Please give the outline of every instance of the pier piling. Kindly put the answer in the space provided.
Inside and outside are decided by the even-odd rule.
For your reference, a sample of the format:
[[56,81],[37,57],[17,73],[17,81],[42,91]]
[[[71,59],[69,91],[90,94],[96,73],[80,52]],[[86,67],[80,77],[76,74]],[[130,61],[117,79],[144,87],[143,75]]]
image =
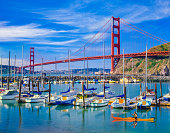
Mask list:
[[32,93],[34,90],[34,79],[32,79]]
[[140,96],[142,96],[142,86],[140,82]]
[[49,101],[48,102],[50,103],[51,91],[51,84],[49,79]]
[[155,82],[155,102],[157,106],[157,84]]
[[104,82],[104,100],[105,98],[105,80]]
[[7,79],[7,90],[9,90],[9,76]]
[[124,93],[125,105],[126,107],[126,86],[124,86]]
[[3,77],[2,79],[1,83],[2,81],[2,86],[1,86],[3,89]]
[[21,92],[22,84],[22,80],[20,80],[19,89],[19,98],[18,103],[19,103],[23,102],[21,100]]
[[37,90],[39,94],[39,80],[37,80]]
[[85,103],[84,94],[84,80],[82,83],[82,91],[83,103],[83,107],[85,107]]
[[19,91],[19,78],[17,78],[17,88]]
[[162,84],[160,79],[160,92],[162,98]]
[[72,78],[72,88],[74,88],[74,78]]
[[28,85],[29,89],[29,94],[30,92],[30,79],[29,77],[29,81]]

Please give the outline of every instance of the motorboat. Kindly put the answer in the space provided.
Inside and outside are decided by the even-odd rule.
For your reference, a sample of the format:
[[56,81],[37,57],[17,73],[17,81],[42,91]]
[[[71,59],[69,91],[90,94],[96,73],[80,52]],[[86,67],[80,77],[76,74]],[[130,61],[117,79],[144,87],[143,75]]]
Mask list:
[[100,107],[107,106],[109,102],[109,99],[97,99],[93,101],[90,103],[91,108],[92,107]]
[[42,95],[33,95],[35,96],[25,98],[25,102],[28,103],[35,103],[44,102],[45,104],[45,101],[46,97]]
[[2,91],[0,94],[0,100],[11,100],[15,99],[18,95],[19,94],[17,90],[4,90],[6,91]]
[[[116,108],[123,108],[124,105],[125,107],[125,101],[124,97],[123,99],[124,95],[119,95],[121,96],[117,96],[115,100],[111,105],[111,107]],[[130,103],[130,99],[128,98],[126,98],[126,105],[127,107]]]

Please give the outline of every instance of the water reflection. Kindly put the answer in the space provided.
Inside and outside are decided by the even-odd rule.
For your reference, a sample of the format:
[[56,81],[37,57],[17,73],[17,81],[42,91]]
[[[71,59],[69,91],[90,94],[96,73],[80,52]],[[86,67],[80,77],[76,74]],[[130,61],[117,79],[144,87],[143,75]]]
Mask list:
[[[136,109],[132,110],[128,110],[116,109],[111,108],[111,115],[113,119],[112,122],[123,122],[124,126],[124,131],[127,127],[127,123],[133,123],[130,125],[134,127],[132,128],[136,128],[138,124],[138,123],[143,122],[141,121],[137,121],[124,119],[117,119],[116,117],[122,118],[133,117],[132,114],[132,112],[135,112],[133,111],[137,112],[138,116],[138,118],[146,119],[150,118],[154,118],[154,120],[153,120],[142,121],[144,122],[146,123],[147,122],[155,123],[156,126],[157,116],[157,109],[158,111],[157,107],[151,107],[150,109],[144,110],[138,110]],[[161,108],[160,106],[159,108]]]
[[[112,109],[108,106],[104,107],[92,108],[85,108],[78,106],[59,106],[55,105],[53,106],[49,106],[43,103],[23,103],[19,104],[14,100],[0,100],[0,132],[33,132],[31,131],[40,132],[49,132],[47,131],[56,132],[111,132],[116,131],[117,133],[126,132],[140,132],[138,133],[147,132],[153,132],[157,133],[162,131],[162,130],[166,132],[170,130],[168,124],[170,120],[169,115],[170,117],[170,108],[166,107],[152,107],[148,110],[136,110],[137,109],[132,110]],[[120,117],[132,117],[131,112],[132,114],[135,110],[138,115],[138,118],[148,118],[155,117],[155,123],[147,122],[133,122],[121,121],[111,122],[114,120],[111,116]],[[133,85],[128,84],[127,91],[132,92],[127,94],[132,96],[131,97],[135,96],[139,94],[139,85]],[[122,93],[122,87],[118,88],[119,85],[114,84],[109,87],[117,93]],[[100,90],[100,83],[94,86],[98,86]],[[53,92],[54,92],[56,88],[53,88]],[[162,91],[166,93],[166,89]],[[58,88],[58,95],[60,91]],[[62,84],[62,89],[64,86]]]

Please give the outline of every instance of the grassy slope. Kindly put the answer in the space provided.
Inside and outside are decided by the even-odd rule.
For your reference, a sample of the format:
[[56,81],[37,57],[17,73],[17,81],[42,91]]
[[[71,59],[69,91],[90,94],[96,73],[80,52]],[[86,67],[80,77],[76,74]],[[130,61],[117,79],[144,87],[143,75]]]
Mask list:
[[[134,67],[133,70],[134,75],[135,74],[141,74],[145,73],[145,58],[137,58],[131,59],[133,58],[129,59],[131,58],[127,59],[125,59],[125,73],[128,74],[132,74],[132,59],[133,61],[134,66],[133,64]],[[157,72],[159,73],[162,69],[164,66],[168,66],[169,68],[169,58],[162,58],[158,59],[152,58],[148,58],[148,74],[152,74]],[[167,44],[161,44],[163,45],[156,46],[148,50],[148,52],[163,51],[168,51],[170,48],[170,43],[165,43]],[[115,72],[113,73],[117,74],[121,74],[123,69],[122,66],[122,60],[121,58],[118,64]]]

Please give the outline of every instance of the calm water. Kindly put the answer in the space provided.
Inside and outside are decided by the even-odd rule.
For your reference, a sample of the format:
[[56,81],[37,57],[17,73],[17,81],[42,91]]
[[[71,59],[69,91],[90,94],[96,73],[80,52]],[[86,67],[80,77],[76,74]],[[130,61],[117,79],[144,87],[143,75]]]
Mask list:
[[[28,133],[32,132],[36,133],[41,132],[97,132],[115,132],[119,133],[124,132],[131,132],[129,133],[138,132],[153,132],[157,133],[164,132],[170,132],[170,108],[164,107],[159,108],[153,107],[149,110],[143,111],[138,111],[138,117],[142,118],[146,118],[155,117],[155,123],[147,122],[139,122],[135,123],[131,122],[112,122],[113,120],[112,116],[128,117],[136,110],[124,111],[121,109],[112,109],[108,106],[109,107],[91,108],[86,108],[70,106],[48,106],[42,103],[30,104],[31,103],[19,104],[14,100],[5,100],[0,102],[0,132],[13,132],[11,133],[20,132]],[[126,84],[127,88],[127,96],[131,98],[139,94],[139,84]],[[62,91],[68,90],[68,85],[52,85],[52,92],[58,94]],[[122,84],[112,84],[109,88],[117,94],[122,94]],[[170,83],[162,83],[163,90],[163,94],[168,93],[168,86]],[[98,87],[98,92],[102,90],[102,84],[90,84],[89,87]],[[76,84],[75,87],[78,87],[81,91],[81,84]],[[151,88],[154,88],[154,83],[147,85]],[[159,90],[159,84],[157,85],[158,91],[158,96],[160,95]]]

